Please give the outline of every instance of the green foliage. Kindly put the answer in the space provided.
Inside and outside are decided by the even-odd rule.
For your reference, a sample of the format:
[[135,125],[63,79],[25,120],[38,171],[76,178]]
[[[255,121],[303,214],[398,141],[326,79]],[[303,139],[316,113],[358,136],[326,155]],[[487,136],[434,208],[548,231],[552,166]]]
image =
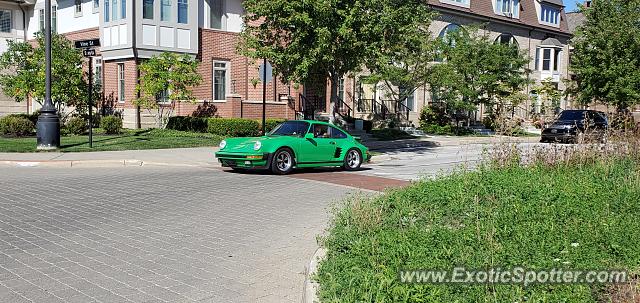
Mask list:
[[35,126],[28,118],[22,116],[14,115],[8,115],[0,119],[0,135],[15,136],[19,137],[33,134]]
[[387,141],[405,139],[414,139],[416,138],[402,130],[391,128],[385,128],[381,129],[375,129],[371,131],[372,135],[372,136],[381,141]]
[[100,121],[100,127],[104,130],[106,134],[118,134],[122,132],[123,123],[121,118],[117,116],[104,116]]
[[[192,92],[192,87],[199,85],[203,79],[197,71],[199,61],[187,54],[181,55],[169,52],[165,52],[142,62],[139,68],[141,73],[140,82],[136,87],[136,91],[140,93],[140,98],[135,99],[133,103],[149,111],[154,110],[156,121],[159,127],[164,127],[172,115],[177,101],[192,102],[196,102]],[[160,100],[161,96],[167,99]]]
[[71,134],[76,135],[80,135],[84,134],[87,130],[87,121],[80,117],[72,117],[65,123],[65,127],[67,131]]
[[[278,125],[286,121],[286,119],[278,119],[272,118],[270,119],[266,119],[266,124],[265,128],[266,132],[268,132],[270,131]],[[261,121],[260,122],[261,124]]]
[[246,0],[242,3],[246,12],[243,17],[245,26],[241,35],[242,39],[239,48],[241,53],[255,59],[267,58],[284,80],[307,84],[313,80],[330,78],[331,82],[331,101],[336,101],[338,79],[347,73],[359,71],[365,64],[370,63],[374,67],[388,66],[388,60],[409,59],[413,52],[419,53],[423,46],[428,45],[418,38],[429,37],[423,31],[428,27],[429,21],[428,7],[420,0],[355,0],[333,1]]
[[[550,79],[544,79],[539,86],[534,87],[532,91],[535,91],[540,98],[541,104],[540,110],[541,114],[551,115],[551,116],[555,115],[556,111],[560,109],[560,103],[562,95],[561,91],[557,87],[554,82]],[[532,107],[536,106],[533,103]]]
[[444,36],[438,38],[436,42],[439,55],[442,62],[433,66],[428,81],[437,100],[446,102],[448,110],[474,110],[477,104],[492,105],[521,90],[528,81],[526,77],[526,67],[529,62],[528,56],[515,45],[509,45],[496,42],[476,27],[466,27],[454,31],[450,31]]
[[446,109],[443,104],[432,104],[422,107],[420,114],[419,119],[420,126],[435,125],[442,126],[449,125],[452,120],[451,116],[446,112]]
[[578,166],[567,165],[551,168],[539,166],[530,168],[516,166],[500,169],[487,169],[419,182],[409,187],[372,198],[356,197],[349,201],[337,213],[328,234],[321,242],[327,250],[327,258],[320,263],[317,278],[320,282],[319,295],[322,302],[578,302],[604,302],[606,288],[598,284],[537,284],[525,288],[521,285],[497,285],[403,284],[398,281],[398,271],[416,269],[451,269],[460,265],[470,269],[499,267],[506,269],[518,266],[532,269],[553,268],[594,269],[617,268],[637,273],[640,256],[640,210],[637,199],[640,195],[639,166],[637,162],[618,161],[613,163]]
[[572,55],[570,68],[575,75],[577,80],[574,92],[582,104],[587,104],[596,101],[623,109],[640,102],[640,61],[637,56],[640,52],[640,0],[611,0],[607,1],[593,1],[591,8],[580,8],[586,19],[583,25],[577,28],[573,42],[574,49]]
[[[23,42],[8,40],[8,48],[0,57],[0,68],[2,72],[0,76],[0,85],[5,95],[21,101],[31,97],[40,100],[44,100],[45,90],[45,81],[44,38],[43,34],[39,32],[35,36],[37,43],[35,47],[29,42]],[[51,92],[52,100],[55,104],[61,105],[81,107],[86,104],[86,91],[87,83],[81,67],[83,60],[82,52],[77,48],[63,35],[52,33],[52,81]]]
[[199,132],[204,133],[208,131],[208,118],[202,117],[180,116],[169,117],[166,128],[168,129],[182,131]]
[[233,137],[256,136],[261,132],[260,124],[257,120],[238,118],[209,118],[208,121],[208,132],[212,134],[223,136]]
[[20,117],[25,118],[29,120],[35,125],[36,125],[40,114],[40,111],[38,110],[31,114],[22,113],[16,114],[11,114],[10,116]]

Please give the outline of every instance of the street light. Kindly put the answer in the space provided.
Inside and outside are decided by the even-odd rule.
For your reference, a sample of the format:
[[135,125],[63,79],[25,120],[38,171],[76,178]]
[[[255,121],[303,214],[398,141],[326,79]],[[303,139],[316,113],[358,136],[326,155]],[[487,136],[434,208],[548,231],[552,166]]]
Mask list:
[[60,123],[57,111],[51,99],[51,0],[45,0],[45,26],[44,30],[45,50],[45,101],[37,122],[37,149],[42,150],[56,149],[60,147]]

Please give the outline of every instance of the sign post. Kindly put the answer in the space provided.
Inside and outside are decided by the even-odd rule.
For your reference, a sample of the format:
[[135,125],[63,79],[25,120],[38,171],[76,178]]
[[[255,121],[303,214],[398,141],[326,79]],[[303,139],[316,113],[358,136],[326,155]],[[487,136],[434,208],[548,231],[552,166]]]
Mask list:
[[93,102],[92,98],[93,92],[93,57],[96,56],[96,50],[92,47],[99,47],[100,43],[99,39],[93,39],[87,40],[75,41],[75,48],[83,48],[83,55],[89,59],[88,66],[88,84],[87,101],[88,109],[89,131],[89,147],[92,148],[93,146],[93,134],[92,130],[93,126]]
[[271,81],[273,77],[271,64],[266,59],[263,59],[263,64],[259,68],[260,80],[262,81],[263,85],[262,108],[262,134],[266,136],[266,84]]

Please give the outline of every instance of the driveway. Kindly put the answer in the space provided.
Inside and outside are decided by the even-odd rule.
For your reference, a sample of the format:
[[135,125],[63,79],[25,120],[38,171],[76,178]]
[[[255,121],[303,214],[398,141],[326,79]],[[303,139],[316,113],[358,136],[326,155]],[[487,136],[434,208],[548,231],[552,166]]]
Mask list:
[[0,302],[299,302],[301,298],[305,266],[317,247],[316,236],[322,232],[328,219],[330,202],[344,198],[352,189],[342,186],[288,177],[254,174],[233,174],[216,169],[196,168],[140,167],[59,169],[53,168],[2,168],[0,181]]

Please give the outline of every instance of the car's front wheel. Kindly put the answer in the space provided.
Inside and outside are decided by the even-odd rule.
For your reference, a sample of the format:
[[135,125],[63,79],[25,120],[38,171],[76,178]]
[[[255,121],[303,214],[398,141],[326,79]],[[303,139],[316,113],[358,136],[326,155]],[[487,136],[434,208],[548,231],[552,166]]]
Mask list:
[[353,148],[349,150],[348,151],[346,155],[345,154],[343,168],[346,170],[350,171],[359,169],[362,163],[362,156],[361,152],[357,149]]
[[275,152],[271,161],[271,171],[276,174],[280,174],[282,175],[290,173],[293,170],[294,162],[293,152],[287,148],[281,148]]

